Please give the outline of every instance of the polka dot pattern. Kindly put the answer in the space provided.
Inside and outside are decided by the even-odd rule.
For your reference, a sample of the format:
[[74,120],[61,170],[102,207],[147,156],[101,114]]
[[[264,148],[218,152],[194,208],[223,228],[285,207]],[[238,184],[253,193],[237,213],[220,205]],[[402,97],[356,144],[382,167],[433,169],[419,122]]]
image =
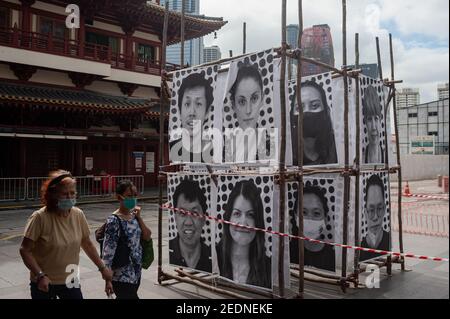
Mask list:
[[[168,187],[167,192],[168,196],[168,200],[171,206],[174,206],[174,200],[173,196],[178,186],[184,178],[189,178],[199,183],[201,189],[205,196],[207,200],[207,215],[211,213],[212,205],[211,190],[212,192],[211,178],[203,175],[194,175],[190,176],[174,174],[168,175]],[[206,245],[210,247],[212,242],[211,235],[211,223],[213,222],[207,219],[203,228],[201,237]],[[169,210],[169,241],[177,237],[177,227],[175,221],[175,212]]]
[[[232,191],[238,182],[252,180],[255,184],[260,192],[260,194],[263,206],[264,216],[264,221],[265,229],[272,229],[273,214],[274,204],[272,200],[274,189],[274,177],[256,177],[234,176],[220,176],[219,180],[217,198],[217,218],[222,219],[225,212],[225,206]],[[265,233],[265,244],[267,257],[272,257],[272,235]],[[217,224],[216,233],[216,244],[219,244],[222,237],[223,228],[221,224]]]

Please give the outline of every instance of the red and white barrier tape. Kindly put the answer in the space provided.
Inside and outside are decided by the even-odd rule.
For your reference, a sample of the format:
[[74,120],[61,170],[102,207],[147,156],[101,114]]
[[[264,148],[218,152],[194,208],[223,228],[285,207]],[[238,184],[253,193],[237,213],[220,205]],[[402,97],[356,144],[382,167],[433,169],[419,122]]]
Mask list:
[[212,220],[221,223],[226,224],[240,228],[255,231],[259,231],[287,238],[303,240],[309,242],[318,244],[322,244],[349,249],[383,255],[389,255],[407,258],[411,258],[423,260],[429,260],[439,262],[449,262],[448,258],[433,257],[404,253],[392,252],[361,247],[327,242],[310,238],[291,235],[271,230],[258,228],[242,225],[214,217],[205,215],[200,215],[197,213],[188,211],[183,209],[172,207],[169,205],[162,205],[161,208],[181,213],[185,215],[191,216],[197,218],[202,218]]
[[444,200],[449,200],[449,197],[431,196],[431,195],[413,194],[409,194],[403,193],[404,198],[405,197],[412,198],[423,198],[427,199]]

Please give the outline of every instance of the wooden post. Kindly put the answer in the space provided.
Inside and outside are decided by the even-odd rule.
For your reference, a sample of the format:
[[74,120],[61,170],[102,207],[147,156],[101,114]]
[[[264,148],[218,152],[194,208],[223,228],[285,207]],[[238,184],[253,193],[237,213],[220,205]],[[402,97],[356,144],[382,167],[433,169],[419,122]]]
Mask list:
[[[389,154],[388,141],[389,141],[387,125],[388,111],[388,105],[385,104],[384,107],[384,115],[383,113],[385,124],[384,130],[385,134],[385,169],[388,173],[389,171]],[[379,39],[380,38],[376,37],[376,42],[377,56],[380,80],[383,84],[384,82],[382,63],[381,54]],[[387,257],[387,272],[390,277],[392,274],[392,256],[390,255],[388,256]],[[391,202],[389,199],[389,212],[391,212]],[[389,189],[390,191],[390,187],[388,187]],[[387,186],[390,186],[390,182],[389,185]],[[384,100],[383,103],[385,102]]]
[[166,1],[165,8],[163,32],[162,55],[161,65],[162,71],[161,86],[160,109],[160,126],[159,157],[159,167],[158,171],[159,177],[158,179],[159,193],[158,226],[158,281],[160,285],[163,279],[162,262],[162,225],[163,211],[162,207],[163,203],[163,192],[164,182],[160,172],[161,168],[164,164],[163,151],[164,153],[164,107],[167,103],[168,98],[167,93],[165,89],[166,81],[165,74],[166,60],[167,38],[168,27],[169,17],[169,3]]
[[[286,92],[285,88],[286,80],[286,50],[287,46],[286,39],[287,0],[282,0],[282,44],[280,88],[281,124],[281,136],[280,159],[279,169],[280,179],[280,191],[279,214],[279,232],[284,233],[285,229],[284,225],[285,221],[285,208],[286,188],[285,167],[286,145]],[[285,291],[284,272],[284,258],[285,238],[280,236],[279,239],[279,248],[278,265],[279,269],[278,273],[279,289],[280,297],[284,298]]]
[[[349,163],[349,125],[348,121],[349,117],[349,90],[347,68],[347,7],[346,0],[342,0],[342,11],[343,17],[342,26],[343,48],[343,65],[344,71],[343,75],[344,83],[344,115],[345,157],[344,189],[344,196],[343,227],[343,243],[344,245],[348,244],[348,223],[349,201],[350,186]],[[342,272],[341,287],[344,292],[346,291],[347,269],[347,249],[343,247],[342,254]]]
[[[361,149],[361,131],[360,122],[361,118],[360,109],[360,79],[358,74],[356,81],[356,160],[356,167],[358,171],[356,175],[355,188],[355,245],[360,246],[360,202],[360,181]],[[359,277],[359,263],[360,251],[355,251],[354,258],[354,271],[355,287],[358,287]],[[355,36],[355,69],[359,69],[360,60],[359,43],[359,35],[358,32]]]
[[180,63],[181,69],[183,69],[185,65],[185,4],[186,6],[185,0],[182,0],[181,19],[181,42],[180,59]]
[[[398,172],[398,211],[399,233],[399,244],[400,252],[404,253],[403,235],[402,214],[402,174],[401,159],[399,137],[398,122],[398,118],[396,105],[395,84],[395,68],[393,47],[392,38],[392,34],[389,34],[390,55],[391,69],[391,77],[393,92],[393,106],[394,118],[396,141],[397,160]],[[405,259],[406,258],[402,257],[401,262],[401,267],[402,271],[406,271]]]
[[246,32],[247,30],[246,26],[246,22],[244,22],[243,25],[243,54],[246,54],[246,46],[247,36]]
[[[297,202],[298,224],[298,236],[304,237],[304,227],[303,204],[303,193],[304,189],[303,180],[303,168],[304,160],[303,156],[304,150],[304,136],[303,131],[304,111],[302,105],[301,89],[302,81],[302,59],[297,59],[297,89],[296,93],[299,112],[297,128],[298,128],[298,165],[300,172],[298,176],[298,189]],[[304,240],[298,240],[299,256],[299,298],[304,298]],[[298,0],[298,7],[299,28],[298,43],[298,48],[301,50],[301,46],[303,34],[303,11],[302,0]],[[297,166],[297,163],[293,164]]]

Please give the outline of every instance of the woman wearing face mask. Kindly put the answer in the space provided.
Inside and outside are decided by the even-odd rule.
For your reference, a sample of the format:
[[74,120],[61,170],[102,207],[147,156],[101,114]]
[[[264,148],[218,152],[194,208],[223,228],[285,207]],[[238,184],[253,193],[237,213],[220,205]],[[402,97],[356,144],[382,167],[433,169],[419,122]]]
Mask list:
[[381,123],[380,123],[382,116],[382,109],[376,89],[373,86],[369,86],[365,91],[365,96],[363,100],[363,114],[367,131],[368,137],[368,143],[367,147],[365,151],[365,164],[382,164],[385,162],[384,157],[384,153],[380,137]]
[[[325,241],[326,220],[329,210],[325,194],[325,190],[314,186],[306,186],[304,189],[304,236],[311,239]],[[333,247],[325,244],[318,244],[305,241],[305,265],[314,267],[325,270],[335,271],[335,252]],[[291,263],[299,263],[298,240],[291,240],[290,247]],[[295,202],[295,209],[294,218],[292,221],[292,231],[293,235],[298,236],[297,217],[296,209],[299,203]]]
[[31,299],[84,299],[79,284],[79,278],[72,280],[73,273],[78,273],[80,247],[84,250],[89,258],[95,263],[105,280],[111,280],[112,272],[106,268],[90,238],[89,227],[83,212],[75,207],[76,201],[76,181],[69,172],[61,170],[49,173],[49,177],[42,187],[42,202],[46,206],[37,211],[29,218],[25,231],[20,251],[24,263],[30,271],[31,287]]
[[[304,166],[322,165],[329,164],[337,164],[337,159],[336,146],[335,142],[334,131],[330,115],[330,109],[327,102],[326,94],[322,87],[315,82],[311,81],[307,81],[302,84],[301,94],[304,117],[303,125],[304,141]],[[291,109],[291,130],[292,136],[293,158],[294,165],[298,165],[298,120],[299,112],[297,103],[293,101]]]
[[[222,239],[217,249],[220,272],[221,276],[228,278],[238,283],[267,288],[271,288],[271,258],[266,256],[265,239],[264,233],[258,232],[223,224],[223,234]],[[246,226],[258,228],[265,228],[263,212],[263,206],[259,191],[253,181],[242,181],[237,183],[230,195],[225,209],[224,220]]]
[[[145,224],[141,216],[141,207],[137,207],[137,190],[131,181],[125,180],[119,183],[116,189],[116,196],[120,203],[120,207],[107,220],[105,231],[105,236],[103,246],[103,261],[108,268],[113,270],[113,276],[112,281],[107,282],[106,288],[106,292],[109,296],[114,293],[118,299],[138,299],[138,290],[141,282],[142,264],[142,251],[141,240],[149,241],[151,237],[151,231]],[[122,235],[124,240],[128,243],[129,252],[128,265],[117,267],[114,265],[114,261],[119,240]]]

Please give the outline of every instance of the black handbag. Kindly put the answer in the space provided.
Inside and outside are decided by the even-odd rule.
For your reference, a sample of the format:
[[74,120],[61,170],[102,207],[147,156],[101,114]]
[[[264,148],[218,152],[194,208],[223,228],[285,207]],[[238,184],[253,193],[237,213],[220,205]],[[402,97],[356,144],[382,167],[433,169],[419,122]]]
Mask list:
[[112,265],[112,269],[116,269],[121,268],[127,266],[130,262],[130,249],[128,245],[128,238],[124,230],[119,217],[115,215],[114,215],[116,218],[120,228],[120,233]]

